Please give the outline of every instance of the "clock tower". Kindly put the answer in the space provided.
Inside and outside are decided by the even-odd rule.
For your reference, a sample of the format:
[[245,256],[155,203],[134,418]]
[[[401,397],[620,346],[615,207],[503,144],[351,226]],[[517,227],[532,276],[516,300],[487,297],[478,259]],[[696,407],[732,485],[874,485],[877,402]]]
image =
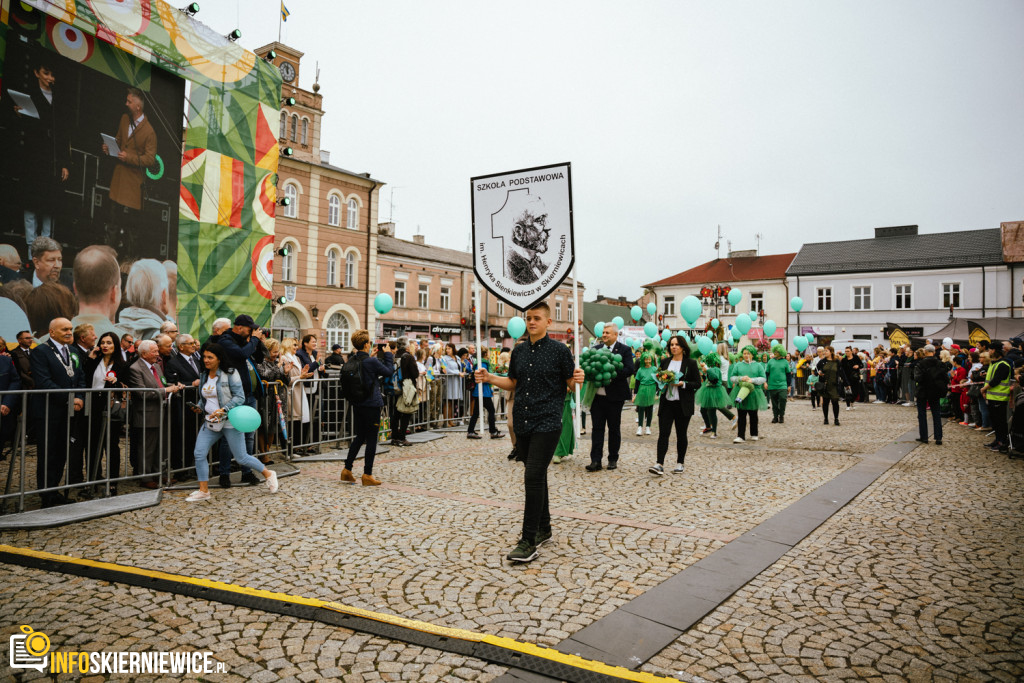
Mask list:
[[[291,147],[295,158],[315,163],[321,162],[320,137],[320,127],[323,114],[322,97],[319,93],[320,85],[314,82],[310,91],[300,87],[300,65],[304,53],[279,42],[272,42],[255,50],[256,54],[261,58],[269,61],[277,67],[282,77],[281,114],[279,137],[283,145]],[[294,98],[294,104],[289,104],[289,98]]]

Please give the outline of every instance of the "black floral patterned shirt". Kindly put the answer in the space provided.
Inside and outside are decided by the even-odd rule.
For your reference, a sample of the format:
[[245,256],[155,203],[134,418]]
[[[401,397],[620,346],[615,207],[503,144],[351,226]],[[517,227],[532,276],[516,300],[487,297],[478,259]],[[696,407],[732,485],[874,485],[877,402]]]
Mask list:
[[573,376],[575,365],[571,352],[565,345],[546,336],[535,342],[528,341],[513,348],[510,359],[508,377],[516,381],[515,399],[513,406],[513,427],[516,434],[526,434],[540,432],[556,432],[562,429],[562,415],[566,392],[566,381]]

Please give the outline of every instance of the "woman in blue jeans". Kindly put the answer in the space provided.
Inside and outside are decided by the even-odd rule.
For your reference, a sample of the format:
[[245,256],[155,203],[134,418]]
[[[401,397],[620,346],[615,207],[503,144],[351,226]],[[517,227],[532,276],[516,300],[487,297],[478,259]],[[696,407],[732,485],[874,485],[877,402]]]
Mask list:
[[256,458],[247,453],[244,434],[233,427],[227,418],[227,413],[233,408],[244,404],[244,393],[239,375],[233,368],[227,366],[225,352],[219,344],[213,343],[205,346],[203,350],[203,363],[207,372],[201,375],[200,397],[203,402],[203,411],[193,408],[196,413],[204,412],[206,418],[196,440],[194,455],[200,489],[187,496],[186,500],[192,502],[209,500],[211,496],[208,490],[209,469],[208,454],[211,448],[224,437],[236,462],[255,471],[261,471],[271,493],[277,493],[279,489],[276,473],[270,470]]

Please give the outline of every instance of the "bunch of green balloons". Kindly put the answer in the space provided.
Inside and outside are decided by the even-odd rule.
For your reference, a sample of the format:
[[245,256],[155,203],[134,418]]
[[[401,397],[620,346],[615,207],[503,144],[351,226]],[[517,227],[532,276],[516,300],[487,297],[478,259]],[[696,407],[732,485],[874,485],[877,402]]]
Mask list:
[[622,358],[608,349],[584,349],[581,354],[581,367],[584,371],[587,380],[592,382],[597,387],[604,387],[611,383],[622,366]]

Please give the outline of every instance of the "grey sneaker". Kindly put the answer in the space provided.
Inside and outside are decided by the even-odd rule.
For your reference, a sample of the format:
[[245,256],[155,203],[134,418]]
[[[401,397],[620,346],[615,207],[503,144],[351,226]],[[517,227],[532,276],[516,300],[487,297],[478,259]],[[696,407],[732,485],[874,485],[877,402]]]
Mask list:
[[660,464],[655,464],[648,469],[649,473],[660,476],[664,475],[664,467]]
[[679,463],[674,469],[673,472],[675,474],[679,474],[684,473],[684,464]]
[[538,553],[535,545],[533,545],[523,539],[507,556],[507,559],[513,562],[527,562],[531,561],[537,557]]
[[537,532],[535,539],[535,547],[539,547],[552,539],[552,534],[551,530]]

